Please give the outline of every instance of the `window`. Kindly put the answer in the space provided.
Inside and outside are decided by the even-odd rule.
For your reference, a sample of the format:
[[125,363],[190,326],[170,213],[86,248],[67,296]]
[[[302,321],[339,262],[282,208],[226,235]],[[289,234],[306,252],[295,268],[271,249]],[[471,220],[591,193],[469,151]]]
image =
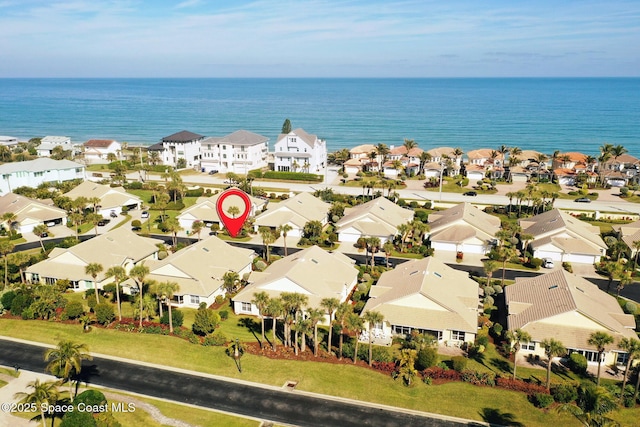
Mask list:
[[247,312],[251,312],[251,303],[243,302],[241,304],[241,311]]
[[195,295],[190,295],[190,303],[193,304],[198,304],[200,303],[200,299],[199,296]]
[[461,331],[452,331],[451,334],[452,340],[454,340],[463,341],[465,338],[465,332]]
[[522,342],[521,345],[521,349],[524,350],[534,351],[535,349],[535,342]]
[[616,364],[619,365],[626,365],[626,364],[628,360],[628,353],[617,352]]
[[70,288],[77,290],[80,289],[80,282],[75,280],[71,280],[70,283]]
[[178,304],[183,304],[184,300],[184,296],[182,295],[174,295],[173,300],[175,302]]
[[55,285],[55,284],[57,280],[56,278],[46,277],[45,279],[45,283],[48,285]]

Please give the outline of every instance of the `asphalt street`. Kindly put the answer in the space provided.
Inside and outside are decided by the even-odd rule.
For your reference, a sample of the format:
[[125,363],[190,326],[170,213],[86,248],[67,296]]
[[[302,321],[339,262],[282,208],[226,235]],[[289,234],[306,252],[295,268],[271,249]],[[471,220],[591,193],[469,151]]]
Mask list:
[[[370,426],[374,427],[411,426],[434,426],[443,427],[481,424],[437,417],[433,418],[415,413],[363,404],[358,404],[336,399],[311,396],[310,394],[260,385],[253,385],[217,379],[97,357],[83,363],[82,382],[171,400],[275,422],[301,426]],[[40,373],[44,372],[43,347],[8,341],[0,339],[0,365],[13,366]],[[335,378],[337,388],[341,379]]]

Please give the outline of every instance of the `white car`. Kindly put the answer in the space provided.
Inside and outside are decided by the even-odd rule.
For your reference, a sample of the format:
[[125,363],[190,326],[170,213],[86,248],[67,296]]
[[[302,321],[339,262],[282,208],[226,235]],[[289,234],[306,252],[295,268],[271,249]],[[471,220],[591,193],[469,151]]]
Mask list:
[[144,219],[149,218],[149,212],[147,211],[142,211],[141,215],[141,219],[142,218]]
[[550,258],[544,258],[542,259],[543,263],[542,266],[545,268],[551,269],[554,268],[554,263],[552,259]]

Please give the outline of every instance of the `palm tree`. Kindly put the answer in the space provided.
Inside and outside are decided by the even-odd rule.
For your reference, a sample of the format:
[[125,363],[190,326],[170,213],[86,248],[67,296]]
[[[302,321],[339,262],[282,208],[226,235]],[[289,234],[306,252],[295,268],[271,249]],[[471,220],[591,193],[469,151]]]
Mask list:
[[358,350],[359,338],[364,328],[364,319],[355,313],[350,313],[346,319],[346,326],[347,330],[353,332],[355,336],[355,340],[353,360],[354,364],[358,361]]
[[2,216],[3,223],[4,222],[6,222],[7,228],[7,230],[9,234],[10,239],[12,238],[15,230],[16,220],[17,222],[17,216],[15,213],[11,212],[5,212]]
[[319,345],[318,340],[318,324],[324,317],[324,310],[315,308],[309,308],[307,311],[307,318],[310,322],[313,329],[314,356],[317,357]]
[[177,245],[177,236],[178,232],[183,230],[183,228],[180,224],[178,220],[175,218],[169,218],[164,221],[164,226],[167,231],[171,233],[172,233],[172,242],[174,247],[178,246]]
[[415,140],[405,138],[404,141],[403,146],[406,148],[407,152],[407,153],[412,149],[418,147],[418,143],[415,142]]
[[136,283],[138,287],[139,293],[139,302],[140,300],[139,309],[139,327],[142,328],[142,321],[143,317],[142,315],[144,310],[143,301],[143,290],[144,282],[146,277],[150,272],[149,267],[145,266],[144,263],[140,263],[132,268],[129,273],[129,275]]
[[[621,388],[620,398],[621,404],[624,399],[624,392],[631,366],[634,360],[640,357],[640,340],[633,338],[626,338],[626,337],[620,340],[618,347],[623,350],[627,352],[627,359],[626,368],[624,373],[623,382]],[[634,401],[636,400],[637,394],[638,385],[640,385],[640,375],[638,375],[639,380],[634,395]]]
[[329,325],[328,339],[328,343],[327,350],[330,354],[332,350],[332,344],[331,346],[333,331],[333,315],[336,310],[340,305],[340,301],[336,298],[323,298],[320,303],[321,307],[325,309],[328,315]]
[[614,398],[607,389],[591,384],[582,384],[578,389],[578,395],[577,404],[565,404],[560,406],[560,410],[570,412],[585,426],[601,427],[608,426],[615,426],[620,425],[610,418],[605,415],[617,408],[617,403]]
[[8,240],[4,240],[0,242],[0,252],[4,259],[4,284],[3,289],[7,288],[8,282],[8,254],[14,251],[15,245]]
[[603,355],[606,349],[605,347],[610,344],[614,342],[614,338],[606,332],[598,331],[591,334],[587,342],[588,344],[597,348],[598,354],[598,360],[597,383],[598,387],[600,384],[601,364],[602,364]]
[[67,341],[63,340],[58,343],[57,347],[48,349],[44,352],[44,361],[48,363],[45,370],[69,383],[69,392],[72,396],[72,378],[80,374],[82,367],[82,360],[92,360],[91,354],[85,353],[89,350],[85,344],[79,344],[72,341]]
[[33,234],[39,237],[39,239],[43,253],[45,250],[42,240],[43,236],[47,235],[49,231],[47,226],[44,224],[39,224],[33,228]]
[[368,250],[371,254],[371,271],[373,271],[375,264],[375,255],[379,250],[381,243],[379,238],[377,237],[370,237],[366,239],[366,245]]
[[19,403],[28,404],[34,404],[40,411],[40,416],[43,427],[46,427],[45,417],[46,419],[45,410],[48,406],[55,405],[59,400],[60,402],[61,395],[58,389],[59,381],[40,382],[38,378],[36,380],[28,383],[26,387],[34,390],[30,393],[19,392],[14,395],[14,399],[20,399]]
[[176,282],[167,281],[159,283],[158,287],[158,291],[167,305],[169,317],[169,325],[170,333],[173,333],[172,312],[172,300],[174,293],[179,291],[180,287]]
[[[263,342],[265,339],[265,326],[264,322],[265,314],[265,309],[269,302],[269,297],[267,293],[263,291],[254,294],[254,298],[251,302],[257,307],[260,315],[261,321],[261,336]],[[261,341],[261,347],[262,343]]]
[[628,151],[624,146],[620,145],[615,145],[611,150],[611,154],[614,160],[614,166],[617,161],[618,157],[619,157],[628,152]]
[[638,256],[640,253],[640,240],[637,240],[632,242],[632,248],[635,252],[634,261],[634,268],[637,268],[638,262]]
[[200,236],[201,232],[204,227],[204,223],[201,221],[197,220],[192,223],[192,228],[191,226],[192,233],[197,235],[198,237],[198,241],[200,241]]
[[546,387],[548,391],[550,388],[550,378],[552,367],[552,358],[560,356],[567,354],[567,350],[560,341],[551,338],[543,340],[540,344],[545,350],[545,354],[547,357],[547,370]]
[[514,361],[513,378],[515,381],[516,377],[517,359],[519,350],[521,349],[521,343],[526,342],[530,342],[532,338],[529,333],[520,329],[516,329],[515,331],[507,331],[505,336],[510,343],[513,349],[514,355]]
[[265,257],[268,264],[270,261],[270,253],[269,248],[271,244],[275,242],[276,238],[275,234],[273,232],[270,228],[266,227],[260,227],[259,232],[262,238],[263,243],[265,247]]
[[348,317],[353,311],[353,306],[347,302],[343,302],[338,306],[336,310],[335,315],[336,320],[340,327],[339,334],[339,349],[338,351],[339,357],[337,358],[342,359],[343,337],[343,332],[345,328],[346,321]]
[[375,148],[376,153],[379,159],[378,161],[379,165],[378,171],[380,175],[382,171],[382,165],[386,162],[387,156],[388,155],[390,151],[387,145],[382,143],[379,143]]
[[284,307],[281,299],[277,298],[269,298],[264,310],[264,315],[272,318],[272,347],[273,351],[276,351],[276,342],[277,322],[277,318],[283,313]]
[[424,151],[419,155],[419,174],[423,175],[424,174],[424,170],[426,163],[430,162],[432,158],[432,157],[428,152]]
[[277,229],[277,233],[282,235],[283,236],[284,248],[284,255],[287,256],[288,254],[287,248],[287,244],[286,240],[288,232],[292,230],[293,228],[291,225],[287,224],[281,224]]
[[389,268],[389,258],[391,255],[395,247],[392,241],[388,240],[383,244],[382,248],[385,254],[386,269],[387,268]]
[[116,295],[119,321],[123,320],[122,319],[121,309],[120,294],[120,290],[119,286],[127,277],[126,270],[121,266],[112,266],[106,271],[105,276],[108,277],[113,277],[116,289]]
[[483,261],[483,269],[487,277],[487,285],[490,285],[492,279],[493,273],[499,269],[499,266],[497,262],[493,260],[487,260]]
[[[308,296],[298,293],[293,293],[292,302],[292,306],[294,314],[294,319],[296,324],[298,324],[300,315],[302,311],[302,307],[308,304]],[[296,355],[298,354],[298,350],[299,330],[300,329],[296,328],[295,333],[294,350]]]
[[369,366],[372,366],[372,358],[373,338],[373,334],[372,332],[375,325],[384,322],[384,316],[380,313],[376,311],[366,311],[363,315],[363,319],[368,322],[369,338],[369,361],[368,359]]
[[96,304],[99,304],[99,298],[97,278],[98,274],[104,270],[104,268],[101,264],[97,263],[90,263],[85,266],[85,274],[90,275],[93,279],[93,285],[95,293],[96,300]]

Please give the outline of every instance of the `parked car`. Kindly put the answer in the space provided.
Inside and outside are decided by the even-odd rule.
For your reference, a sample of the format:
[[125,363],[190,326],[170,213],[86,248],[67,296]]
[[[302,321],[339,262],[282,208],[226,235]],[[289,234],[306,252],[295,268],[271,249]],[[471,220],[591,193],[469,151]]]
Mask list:
[[214,169],[210,171],[209,170],[209,175],[213,175],[218,173],[219,171]]
[[463,192],[463,196],[477,196],[477,192],[475,191],[468,191],[464,193]]
[[586,197],[583,197],[575,199],[575,202],[582,203],[589,203],[592,201],[588,198]]
[[142,211],[141,215],[141,219],[142,218],[144,219],[149,218],[149,212],[147,211]]
[[56,222],[55,221],[51,221],[44,224],[48,227],[51,227],[56,225]]
[[118,216],[116,212],[112,210],[110,213],[110,217],[113,218],[117,218],[117,216]]
[[135,232],[141,231],[141,227],[139,226],[134,226],[130,229]]
[[542,266],[545,268],[551,269],[554,268],[554,263],[552,259],[550,258],[544,258],[542,259],[543,263]]
[[101,220],[96,224],[99,226],[104,226],[110,222],[110,219],[105,218]]

